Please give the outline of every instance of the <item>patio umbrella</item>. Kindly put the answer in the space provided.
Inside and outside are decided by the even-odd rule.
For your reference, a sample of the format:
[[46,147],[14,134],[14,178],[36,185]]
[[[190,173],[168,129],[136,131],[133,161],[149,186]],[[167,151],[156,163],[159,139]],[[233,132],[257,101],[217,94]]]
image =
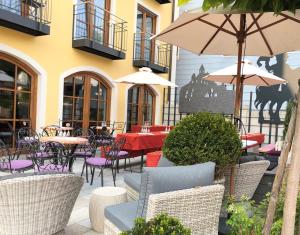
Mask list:
[[239,118],[240,112],[242,90],[242,76],[241,72],[242,66],[242,59],[243,55],[270,56],[286,52],[300,49],[300,16],[298,10],[295,15],[289,12],[283,12],[276,16],[273,12],[261,13],[229,13],[225,11],[223,12],[210,12],[206,13],[200,12],[184,13],[173,23],[154,38],[172,44],[198,54],[227,55],[238,55],[238,60],[236,70],[236,94],[234,115]]
[[[242,63],[241,80],[242,85],[251,85],[264,86],[268,86],[285,83],[287,81],[274,75],[261,69],[256,66],[252,65],[250,61],[243,61]],[[236,84],[237,80],[237,64],[233,65],[225,68],[209,74],[202,79],[204,79],[210,81],[225,83],[230,84]]]
[[160,85],[164,86],[177,87],[176,84],[169,81],[153,73],[151,69],[146,67],[144,67],[139,69],[139,72],[136,72],[120,78],[114,81],[120,83],[138,84],[155,85]]

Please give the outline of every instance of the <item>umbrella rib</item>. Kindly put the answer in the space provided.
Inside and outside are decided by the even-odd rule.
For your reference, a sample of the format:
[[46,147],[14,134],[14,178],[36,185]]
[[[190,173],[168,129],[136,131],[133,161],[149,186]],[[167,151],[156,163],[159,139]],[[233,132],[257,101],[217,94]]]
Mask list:
[[229,84],[232,84],[234,80],[236,77],[236,76],[235,74]]
[[244,76],[244,80],[248,79],[255,76],[253,73],[252,75],[248,76]]
[[259,76],[258,76],[267,86],[271,86],[270,85],[263,77]]
[[168,30],[160,34],[158,34],[159,37],[172,31],[176,29],[184,26],[192,22],[200,19],[208,15],[209,14],[205,14],[195,19],[193,19],[182,24]]
[[288,19],[297,23],[300,23],[300,20],[296,18],[290,16],[283,13],[280,14],[280,15]]
[[247,34],[250,30],[255,24],[263,15],[263,13],[260,13],[253,21],[246,30],[245,33]]
[[264,41],[269,51],[270,55],[273,55],[273,52],[271,47],[264,34],[262,31],[260,26],[257,21],[255,21],[255,18],[253,14],[251,14],[251,16],[255,22],[255,26],[256,25],[258,29],[260,34]]
[[224,15],[232,27],[235,31],[237,34],[238,30],[230,18],[232,15],[232,14],[229,15],[225,14]]
[[221,28],[219,26],[207,21],[202,19],[198,19],[199,21],[206,24],[216,28],[219,29],[219,27],[221,32],[222,31],[228,34],[232,35],[236,37],[236,33],[233,32],[229,30],[227,30],[223,28]]
[[228,18],[225,16],[226,18],[223,22],[219,27],[217,30],[208,41],[200,52],[199,55],[202,54],[211,43],[220,31],[222,28],[224,26],[231,16],[231,14]]
[[257,29],[247,33],[246,36],[248,36],[255,33],[260,32],[258,31],[263,30],[270,27],[280,23],[287,20],[287,18],[284,18],[279,20],[264,26],[259,29],[261,30]]

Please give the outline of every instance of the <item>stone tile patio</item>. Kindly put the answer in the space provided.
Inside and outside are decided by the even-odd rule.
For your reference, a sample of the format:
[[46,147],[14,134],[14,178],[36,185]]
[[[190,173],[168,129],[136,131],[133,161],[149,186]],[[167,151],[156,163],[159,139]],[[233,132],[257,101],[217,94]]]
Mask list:
[[[65,230],[65,235],[101,235],[104,233],[98,233],[92,230],[89,218],[89,201],[93,190],[101,186],[101,180],[98,176],[100,171],[96,169],[93,185],[92,186],[88,183],[85,182],[80,193],[76,202],[72,213],[67,227]],[[104,186],[113,186],[112,174],[110,169],[104,169]],[[124,183],[123,178],[125,174],[129,174],[131,173],[120,168],[120,172],[117,175],[116,186],[120,187],[124,187]],[[78,158],[73,165],[73,169],[74,173],[80,175],[82,170],[83,160]],[[131,168],[134,170],[138,170],[139,165]],[[139,157],[131,162],[135,162],[141,159]],[[89,181],[91,177],[89,173]],[[120,164],[122,167],[122,162]]]

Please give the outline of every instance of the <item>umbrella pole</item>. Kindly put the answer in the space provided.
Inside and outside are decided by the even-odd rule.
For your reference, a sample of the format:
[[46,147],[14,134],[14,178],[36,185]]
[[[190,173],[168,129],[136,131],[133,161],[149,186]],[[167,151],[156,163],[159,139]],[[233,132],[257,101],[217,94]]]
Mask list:
[[[243,46],[245,39],[245,32],[246,16],[245,14],[241,14],[240,19],[240,29],[237,36],[238,44],[238,55],[237,68],[236,89],[235,102],[234,113],[234,117],[236,118],[240,118],[240,110],[242,98],[242,79],[241,74],[242,62],[243,50]],[[230,184],[230,196],[234,196],[234,181],[236,170],[235,165],[231,167]],[[235,124],[238,129],[238,121],[237,123],[235,119]]]

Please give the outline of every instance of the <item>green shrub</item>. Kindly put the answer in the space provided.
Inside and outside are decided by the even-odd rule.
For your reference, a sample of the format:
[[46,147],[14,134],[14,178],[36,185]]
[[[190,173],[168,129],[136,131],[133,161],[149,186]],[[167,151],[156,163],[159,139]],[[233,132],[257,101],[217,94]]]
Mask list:
[[[269,193],[264,200],[257,205],[255,205],[254,201],[251,201],[244,197],[240,202],[234,202],[229,204],[227,210],[231,217],[227,221],[227,223],[230,227],[231,235],[243,235],[262,234],[265,219],[270,197]],[[279,197],[277,202],[275,214],[271,230],[271,235],[280,235],[282,226],[283,211],[285,199],[285,193],[284,191],[279,194]],[[297,199],[296,216],[296,230],[298,227],[300,208],[300,194]],[[297,234],[297,231],[294,233]]]
[[121,235],[189,235],[191,234],[191,230],[183,226],[178,219],[169,216],[165,214],[161,214],[150,220],[150,221],[146,222],[144,218],[137,218],[135,221],[135,225],[133,229],[129,231],[121,233]]
[[203,113],[197,113],[188,116],[182,119],[169,134],[166,139],[163,148],[163,153],[166,158],[178,165],[191,165],[211,161],[215,162],[218,168],[222,169],[228,166],[236,163],[241,154],[241,142],[237,130],[233,124],[222,116],[217,114]]

